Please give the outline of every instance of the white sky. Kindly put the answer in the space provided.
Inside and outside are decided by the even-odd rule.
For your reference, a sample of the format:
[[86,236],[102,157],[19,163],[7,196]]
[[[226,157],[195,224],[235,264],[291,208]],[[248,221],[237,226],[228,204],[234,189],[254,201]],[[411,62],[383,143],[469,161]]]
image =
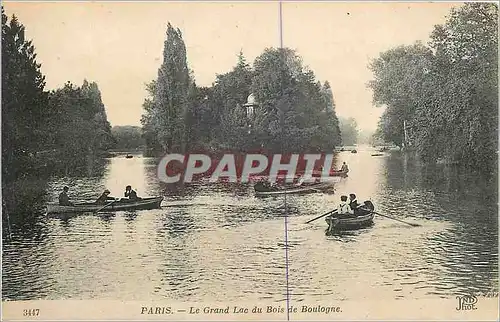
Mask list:
[[[236,63],[238,51],[242,50],[248,61],[252,62],[266,47],[279,47],[279,4],[275,2],[227,2],[220,2],[41,2],[3,2],[7,15],[15,14],[26,28],[27,39],[32,39],[47,82],[47,89],[59,88],[68,80],[81,86],[84,78],[98,83],[111,125],[140,125],[142,106],[146,93],[144,84],[156,78],[158,68],[161,64],[167,22],[181,29],[186,44],[189,68],[193,69],[198,85],[211,86],[216,74],[228,72]],[[373,130],[383,109],[372,107],[372,93],[365,85],[373,76],[367,67],[370,59],[377,57],[380,52],[402,44],[411,44],[419,39],[426,43],[434,25],[443,23],[451,7],[460,6],[460,2],[448,3],[287,2],[282,4],[283,24],[283,45],[297,50],[321,82],[330,81],[337,106],[337,114],[342,117],[354,117],[361,129]]]

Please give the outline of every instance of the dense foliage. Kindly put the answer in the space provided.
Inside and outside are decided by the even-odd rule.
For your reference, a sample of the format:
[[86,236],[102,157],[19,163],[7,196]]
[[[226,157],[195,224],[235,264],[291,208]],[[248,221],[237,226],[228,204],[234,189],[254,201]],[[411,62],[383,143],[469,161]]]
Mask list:
[[[379,123],[378,133],[386,140],[401,146],[406,145],[416,150],[421,158],[426,161],[434,161],[441,158],[489,171],[496,167],[498,104],[498,5],[491,3],[469,3],[452,10],[445,24],[436,26],[431,35],[431,40],[428,46],[418,43],[411,46],[401,46],[383,53],[370,65],[375,78],[369,85],[373,91],[374,102],[378,105],[385,105],[386,109]],[[403,125],[406,121],[406,142]]]
[[353,118],[346,118],[348,119],[341,118],[339,124],[340,122],[340,128],[342,140],[342,145],[346,146],[350,146],[354,145],[358,143],[359,135],[359,131],[357,123],[355,119]]
[[70,83],[65,84],[63,88],[50,92],[46,91],[44,77],[36,60],[35,50],[32,42],[25,39],[25,28],[14,15],[9,21],[2,7],[2,178],[4,182],[14,180],[43,165],[57,166],[62,165],[66,168],[85,166],[88,161],[112,145],[111,130],[97,84],[85,81],[81,87],[77,87]]
[[[149,149],[160,152],[202,148],[209,149],[230,149],[243,151],[263,148],[274,151],[330,151],[341,142],[339,126],[332,92],[329,84],[316,81],[314,73],[303,66],[301,59],[294,50],[269,48],[256,58],[252,68],[246,61],[241,51],[234,69],[224,74],[217,75],[216,80],[210,88],[198,87],[188,69],[185,46],[180,31],[168,24],[164,52],[164,60],[158,72],[158,78],[148,86],[149,97],[145,100],[142,121],[146,143]],[[254,95],[256,104],[252,113],[247,113],[245,105],[250,94]],[[182,142],[177,145],[172,142]]]
[[107,119],[105,110],[97,84],[84,81],[82,86],[78,87],[68,82],[61,88],[50,93],[50,107],[53,111],[53,118],[50,123],[50,133],[54,135],[54,147],[61,155],[69,155],[80,158],[99,153],[108,149],[112,144],[111,127]]
[[32,42],[25,40],[24,27],[14,16],[9,22],[2,7],[2,177],[6,180],[17,177],[31,167],[33,152],[37,151],[39,147],[47,144],[44,134],[45,123],[50,119],[50,114],[46,107],[48,100],[48,93],[44,92],[45,80],[40,71],[40,65],[36,61],[36,56]]
[[141,127],[135,126],[130,126],[116,126],[112,127],[111,132],[113,136],[115,143],[113,146],[114,149],[119,150],[125,150],[140,149],[144,147],[145,143],[144,139],[142,135],[142,131]]
[[158,76],[156,81],[151,83],[148,88],[151,98],[145,101],[144,106],[146,113],[143,117],[142,122],[147,140],[147,142],[153,149],[172,150],[184,150],[186,145],[187,135],[186,127],[187,123],[187,116],[189,104],[188,97],[192,81],[187,65],[186,50],[180,29],[174,29],[169,22],[167,29],[167,38],[164,44],[163,63],[158,71]]

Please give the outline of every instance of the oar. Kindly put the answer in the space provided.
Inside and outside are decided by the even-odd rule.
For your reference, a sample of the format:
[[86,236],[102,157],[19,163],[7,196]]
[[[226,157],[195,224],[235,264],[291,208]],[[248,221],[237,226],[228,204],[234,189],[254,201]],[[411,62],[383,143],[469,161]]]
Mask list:
[[95,211],[93,212],[96,213],[97,213],[103,209],[116,202],[117,201],[116,199],[112,201],[102,207]]
[[307,224],[311,222],[321,218],[330,214],[337,212],[337,209],[333,210],[322,215],[310,220],[304,223]]
[[401,220],[397,219],[396,218],[381,214],[377,212],[372,211],[373,213],[378,215],[381,216],[391,219],[407,224],[412,226],[417,227],[421,226],[421,225],[413,223],[406,222]]

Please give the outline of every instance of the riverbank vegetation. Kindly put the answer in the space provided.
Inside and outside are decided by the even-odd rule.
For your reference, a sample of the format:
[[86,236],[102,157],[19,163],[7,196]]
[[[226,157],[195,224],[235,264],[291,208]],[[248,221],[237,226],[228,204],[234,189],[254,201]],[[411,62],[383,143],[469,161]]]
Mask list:
[[342,140],[342,144],[345,146],[352,146],[358,143],[360,143],[359,141],[359,137],[360,131],[359,131],[357,123],[355,119],[351,117],[352,118],[341,118],[339,119],[339,123]]
[[116,126],[112,127],[111,131],[114,141],[112,148],[113,151],[124,151],[141,150],[145,148],[145,141],[142,132],[142,127],[137,126],[124,125],[126,126]]
[[113,144],[110,127],[97,83],[85,81],[80,87],[68,82],[60,89],[49,91],[45,89],[45,79],[40,70],[41,65],[37,63],[34,44],[25,38],[25,28],[14,15],[10,20],[2,9],[2,178],[3,184],[33,174],[40,176],[52,170],[70,170],[87,167],[90,162],[97,158]]
[[158,77],[147,86],[149,97],[145,100],[142,121],[146,145],[150,151],[160,153],[201,149],[215,150],[224,149],[243,151],[263,148],[270,151],[331,151],[342,142],[332,91],[328,82],[322,83],[316,80],[314,73],[303,65],[301,57],[293,50],[286,48],[267,48],[250,66],[241,51],[232,70],[224,74],[219,74],[211,87],[198,87],[188,65],[185,46],[180,30],[168,24],[163,55],[163,62],[158,71]]
[[498,137],[498,5],[491,3],[469,3],[452,10],[444,24],[435,26],[430,36],[431,40],[427,46],[421,43],[393,48],[383,53],[371,63],[370,67],[375,79],[368,84],[373,91],[373,100],[376,105],[386,107],[379,124],[378,132],[380,137],[399,146],[415,150],[423,161],[432,163],[439,159],[488,172],[496,169]]

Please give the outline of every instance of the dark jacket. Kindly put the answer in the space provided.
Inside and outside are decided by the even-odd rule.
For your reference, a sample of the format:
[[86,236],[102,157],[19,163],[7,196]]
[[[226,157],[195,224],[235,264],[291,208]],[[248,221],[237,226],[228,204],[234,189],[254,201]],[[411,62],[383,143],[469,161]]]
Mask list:
[[66,206],[70,206],[74,205],[69,201],[69,197],[64,191],[59,194],[59,205]]
[[360,206],[360,205],[357,201],[357,199],[353,199],[355,200],[351,200],[349,204],[351,208],[352,209],[354,210]]
[[124,195],[130,199],[128,200],[135,200],[140,199],[137,195],[137,193],[133,190],[132,189],[128,192],[126,191]]

